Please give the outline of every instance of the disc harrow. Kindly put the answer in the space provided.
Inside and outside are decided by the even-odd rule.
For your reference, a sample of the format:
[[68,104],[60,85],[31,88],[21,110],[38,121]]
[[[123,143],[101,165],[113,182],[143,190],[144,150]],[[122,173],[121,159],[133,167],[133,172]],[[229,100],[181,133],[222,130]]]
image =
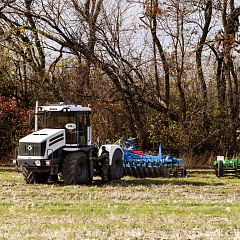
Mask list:
[[[151,177],[149,178],[164,177],[168,178],[172,175],[174,176],[180,174],[183,176],[186,176],[186,168],[185,164],[179,163],[183,161],[183,159],[172,158],[169,154],[161,156],[161,146],[159,146],[159,156],[154,156],[146,155],[141,152],[136,151],[135,143],[131,139],[122,138],[115,143],[121,147],[123,151],[123,165],[124,169],[123,174],[131,176],[138,178],[144,178]],[[127,147],[128,144],[131,147]]]

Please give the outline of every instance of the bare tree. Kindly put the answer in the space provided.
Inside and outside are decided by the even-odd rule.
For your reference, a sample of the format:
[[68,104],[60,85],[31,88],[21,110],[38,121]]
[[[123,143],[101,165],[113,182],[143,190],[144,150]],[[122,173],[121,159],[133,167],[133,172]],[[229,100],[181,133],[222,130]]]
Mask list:
[[[51,78],[49,73],[54,66],[59,60],[59,57],[54,60],[51,65],[46,63],[47,53],[46,45],[42,36],[38,31],[37,21],[31,13],[31,9],[34,4],[34,0],[26,0],[22,1],[3,1],[3,6],[0,11],[1,47],[8,56],[7,57],[15,64],[18,71],[19,81],[14,83],[16,89],[20,83],[21,86],[15,94],[23,98],[27,105],[35,99],[43,99],[47,97],[52,97],[48,94],[43,94],[44,89],[49,94],[48,87],[53,88]],[[33,97],[29,95],[35,96]]]
[[223,60],[223,74],[226,81],[226,91],[227,109],[229,114],[230,120],[230,125],[231,141],[233,145],[236,139],[236,130],[238,126],[239,120],[239,87],[238,80],[234,64],[234,51],[239,44],[240,43],[236,41],[239,24],[240,7],[239,5],[236,9],[235,5],[234,0],[224,0],[222,7],[222,16],[223,30],[220,43],[222,44]]

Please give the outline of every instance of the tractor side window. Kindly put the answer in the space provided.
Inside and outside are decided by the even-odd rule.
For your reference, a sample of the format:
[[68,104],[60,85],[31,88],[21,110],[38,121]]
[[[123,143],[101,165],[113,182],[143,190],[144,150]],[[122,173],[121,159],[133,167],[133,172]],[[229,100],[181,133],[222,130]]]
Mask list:
[[76,124],[76,129],[66,129],[66,136],[67,144],[76,144],[85,145],[87,142],[87,135],[86,128],[87,130],[86,123],[86,114],[82,113],[75,113],[75,121],[77,122],[71,122]]
[[79,133],[78,137],[79,141],[79,144],[85,144],[87,139],[86,138],[87,134],[86,133],[86,115],[84,114],[80,114],[79,117]]

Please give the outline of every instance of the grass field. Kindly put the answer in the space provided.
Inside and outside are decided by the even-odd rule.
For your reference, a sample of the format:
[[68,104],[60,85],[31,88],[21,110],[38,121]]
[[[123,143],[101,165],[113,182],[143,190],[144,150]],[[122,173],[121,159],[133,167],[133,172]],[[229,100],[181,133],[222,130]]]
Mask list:
[[21,173],[0,172],[0,239],[215,239],[240,239],[240,179],[229,177],[218,179],[214,174],[192,174],[185,178],[176,178],[166,179],[162,178],[150,179],[138,179],[125,177],[120,181],[115,181],[106,185],[101,185],[97,177],[92,185],[72,186],[65,186],[61,184],[28,185],[24,183]]

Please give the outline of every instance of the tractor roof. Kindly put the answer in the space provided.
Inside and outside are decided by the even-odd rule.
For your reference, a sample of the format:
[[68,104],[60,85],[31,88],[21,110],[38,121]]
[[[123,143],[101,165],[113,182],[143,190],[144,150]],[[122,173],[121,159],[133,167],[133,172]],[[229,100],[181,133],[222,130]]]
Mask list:
[[91,110],[91,108],[89,107],[84,107],[80,105],[74,105],[58,104],[50,104],[47,106],[40,106],[38,107],[39,111],[54,111],[59,112],[59,111],[82,112],[90,112]]

